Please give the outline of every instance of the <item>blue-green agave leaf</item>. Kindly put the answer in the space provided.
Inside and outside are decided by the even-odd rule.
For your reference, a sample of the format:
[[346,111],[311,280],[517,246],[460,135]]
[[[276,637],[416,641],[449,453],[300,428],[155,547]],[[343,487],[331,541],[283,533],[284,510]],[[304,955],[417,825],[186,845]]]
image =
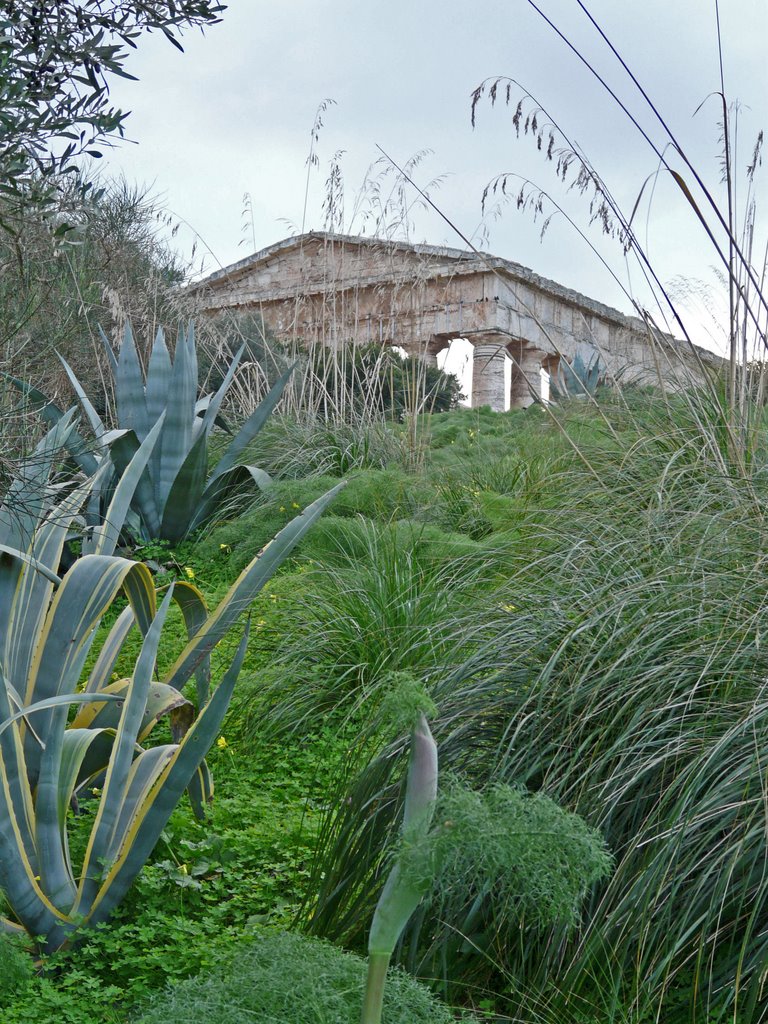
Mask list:
[[144,381],[132,331],[130,325],[126,324],[118,359],[115,381],[116,389],[117,419],[121,428],[134,430],[139,440],[142,441],[153,424],[149,422],[145,396]]
[[170,492],[182,467],[187,459],[193,444],[192,436],[195,417],[195,406],[197,387],[197,363],[194,345],[194,336],[191,326],[187,336],[180,330],[175,351],[167,405],[165,427],[163,431],[159,478],[155,480],[159,508],[165,513]]
[[90,539],[83,546],[84,553],[104,554],[109,555],[113,554],[124,526],[132,501],[145,473],[145,469],[156,445],[163,426],[163,417],[161,416],[147,435],[129,462],[121,472],[103,523],[92,531]]
[[210,479],[206,485],[191,521],[189,528],[190,532],[205,524],[219,513],[226,515],[228,502],[240,495],[249,484],[255,484],[258,489],[265,490],[272,484],[272,479],[265,471],[255,466],[237,465]]
[[247,627],[233,660],[213,694],[173,754],[144,800],[138,807],[122,837],[115,836],[119,841],[117,848],[113,847],[114,863],[108,865],[96,893],[91,880],[81,882],[81,890],[74,911],[84,913],[86,925],[95,925],[107,919],[114,908],[122,899],[154,847],[171,814],[218,734],[246,653],[248,634]]
[[165,410],[169,399],[172,371],[172,364],[162,328],[158,328],[147,369],[146,386],[146,403],[149,422],[155,422]]
[[172,543],[178,543],[189,533],[190,525],[201,502],[207,467],[207,448],[205,435],[201,434],[197,441],[188,452],[174,479],[163,508],[160,536]]
[[245,349],[245,344],[237,352],[232,361],[219,388],[209,401],[205,412],[203,421],[206,434],[210,432],[217,420],[222,402],[231,384]]
[[[147,539],[159,537],[161,517],[157,502],[156,489],[149,468],[145,467],[136,484],[133,495],[133,508],[137,509]],[[141,446],[137,434],[130,430],[114,442],[110,450],[110,455],[118,477],[125,472]],[[159,447],[156,440],[154,447],[155,455]]]
[[121,652],[124,641],[136,622],[132,607],[128,605],[118,616],[100,650],[84,688],[87,693],[102,690],[110,682],[118,658]]
[[98,328],[99,334],[109,362],[113,379],[117,379],[118,365],[118,361],[111,344],[101,326],[99,324]]
[[67,375],[92,429],[97,438],[102,436],[105,432],[104,424],[90,400],[87,396],[79,380],[70,365],[62,355],[57,352],[58,357],[64,368]]
[[172,590],[169,590],[160,606],[144,641],[123,706],[98,810],[84,858],[82,871],[83,879],[80,897],[89,900],[89,892],[95,892],[100,883],[103,868],[113,837],[114,828],[119,818],[127,788],[131,764],[144,717],[162,629],[172,598]]

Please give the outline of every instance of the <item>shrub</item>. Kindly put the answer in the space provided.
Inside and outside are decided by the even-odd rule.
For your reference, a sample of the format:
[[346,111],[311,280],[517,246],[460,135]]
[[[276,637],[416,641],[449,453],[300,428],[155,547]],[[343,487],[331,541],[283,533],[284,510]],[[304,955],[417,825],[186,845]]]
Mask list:
[[0,958],[2,965],[0,972],[0,1008],[4,1008],[10,999],[28,987],[33,977],[33,966],[23,937],[0,933]]
[[[282,1024],[359,1024],[366,967],[363,959],[320,940],[287,933],[265,931],[256,934],[212,970],[173,987],[157,998],[136,1024],[239,1024],[246,1020],[259,1024],[278,1021]],[[384,1018],[388,1024],[455,1024],[456,1019],[449,1009],[438,1002],[426,988],[399,970],[390,972],[384,999]]]

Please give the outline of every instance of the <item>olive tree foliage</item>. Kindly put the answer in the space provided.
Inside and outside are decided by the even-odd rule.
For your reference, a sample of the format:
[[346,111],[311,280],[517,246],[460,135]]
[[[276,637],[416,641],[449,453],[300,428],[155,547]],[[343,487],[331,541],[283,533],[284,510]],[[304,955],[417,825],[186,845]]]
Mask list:
[[18,194],[72,168],[78,155],[100,156],[97,143],[123,134],[126,113],[110,104],[109,86],[110,76],[133,78],[124,67],[130,49],[136,48],[138,38],[146,32],[159,31],[180,50],[179,34],[187,27],[204,27],[218,22],[226,6],[213,0],[0,0],[0,193]]

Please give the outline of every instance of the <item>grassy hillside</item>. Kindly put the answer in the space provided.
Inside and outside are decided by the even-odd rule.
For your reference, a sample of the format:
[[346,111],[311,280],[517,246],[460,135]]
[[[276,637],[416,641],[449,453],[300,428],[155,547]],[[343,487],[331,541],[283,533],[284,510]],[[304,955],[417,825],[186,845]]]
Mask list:
[[[425,421],[423,467],[414,473],[406,457],[354,470],[337,502],[252,606],[250,647],[232,708],[211,759],[217,794],[208,824],[198,823],[183,803],[123,908],[76,950],[53,954],[41,976],[8,978],[2,1021],[128,1021],[169,980],[190,978],[237,951],[256,928],[297,927],[361,952],[401,813],[404,738],[393,732],[382,711],[394,671],[423,680],[439,711],[433,724],[445,787],[457,780],[482,794],[500,783],[550,797],[601,832],[613,860],[609,878],[589,891],[572,916],[538,921],[523,874],[500,881],[471,875],[437,888],[409,923],[397,959],[450,1002],[496,1019],[604,1024],[609,1022],[759,1020],[764,1001],[768,888],[765,876],[765,780],[768,767],[765,501],[768,483],[759,445],[749,475],[734,467],[682,401],[670,411],[645,394],[603,395],[599,407],[575,401],[554,416],[540,408],[506,414],[462,410]],[[286,521],[334,482],[294,463],[290,472],[243,513],[175,551],[161,547],[143,552],[159,565],[158,581],[192,577],[213,600]],[[288,448],[296,455],[294,428],[276,421],[253,456],[273,469]],[[551,847],[552,873],[581,871],[579,847]],[[397,428],[391,428],[386,451],[397,451]]]

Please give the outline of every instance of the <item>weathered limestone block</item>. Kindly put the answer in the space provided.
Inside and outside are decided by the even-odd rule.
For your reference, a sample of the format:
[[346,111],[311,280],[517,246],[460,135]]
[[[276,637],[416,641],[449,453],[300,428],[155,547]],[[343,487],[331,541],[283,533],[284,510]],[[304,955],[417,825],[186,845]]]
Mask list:
[[443,341],[433,336],[423,340],[419,340],[402,346],[409,357],[418,357],[427,367],[437,367],[437,353],[447,346],[447,342]]

